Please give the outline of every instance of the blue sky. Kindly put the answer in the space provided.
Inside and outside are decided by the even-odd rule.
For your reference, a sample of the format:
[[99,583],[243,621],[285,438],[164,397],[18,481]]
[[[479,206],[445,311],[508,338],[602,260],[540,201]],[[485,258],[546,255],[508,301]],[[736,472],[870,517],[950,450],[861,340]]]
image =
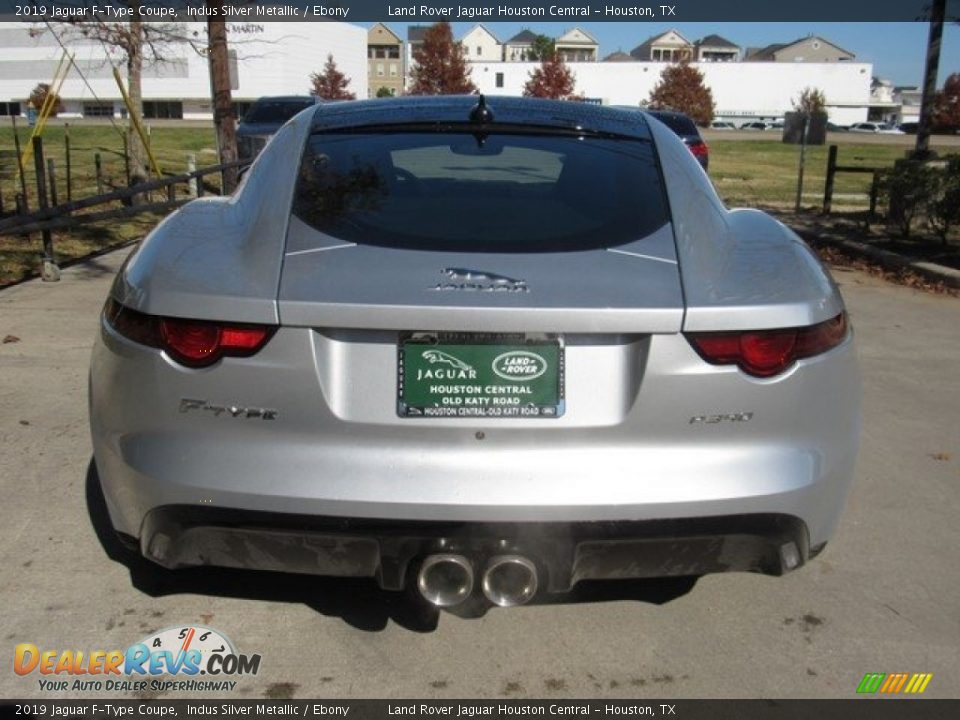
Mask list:
[[[922,78],[929,25],[925,23],[842,23],[810,22],[768,23],[679,23],[674,25],[657,23],[600,22],[579,25],[595,36],[600,44],[602,56],[621,49],[627,52],[651,35],[676,27],[690,42],[712,33],[716,33],[743,47],[790,41],[809,34],[819,35],[856,55],[857,60],[874,64],[874,74],[889,80],[898,85],[920,85]],[[945,27],[941,56],[939,86],[950,72],[960,72],[960,26],[949,24]],[[484,23],[502,42],[526,27],[556,37],[573,24],[553,23]],[[455,36],[459,37],[472,27],[474,23],[453,23]],[[387,22],[392,29],[405,38],[407,23]]]

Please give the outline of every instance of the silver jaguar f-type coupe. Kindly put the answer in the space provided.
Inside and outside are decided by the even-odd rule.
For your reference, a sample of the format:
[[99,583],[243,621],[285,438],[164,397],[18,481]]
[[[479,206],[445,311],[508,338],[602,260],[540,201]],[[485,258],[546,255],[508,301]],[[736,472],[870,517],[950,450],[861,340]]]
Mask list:
[[813,253],[786,227],[761,211],[726,209],[698,162],[672,131],[644,113],[544,100],[469,96],[391,99],[318,105],[298,114],[272,138],[233,197],[198,199],[168,217],[131,253],[106,301],[90,367],[90,418],[96,465],[112,524],[144,556],[167,568],[208,565],[375,578],[384,589],[414,588],[436,607],[471,601],[516,606],[541,593],[563,593],[582,580],[696,575],[733,569],[778,574],[798,568],[821,551],[834,532],[851,483],[858,441],[859,381],[852,334],[839,291]]

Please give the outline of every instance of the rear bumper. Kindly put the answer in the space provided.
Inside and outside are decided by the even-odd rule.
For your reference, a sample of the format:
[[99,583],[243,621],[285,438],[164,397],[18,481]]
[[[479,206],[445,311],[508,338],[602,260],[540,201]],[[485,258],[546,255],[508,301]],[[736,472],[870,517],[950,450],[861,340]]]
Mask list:
[[778,575],[803,565],[811,555],[807,527],[800,519],[786,515],[770,514],[637,522],[501,523],[394,522],[199,508],[191,506],[162,506],[154,509],[146,516],[139,541],[142,554],[168,569],[207,565],[346,577],[375,577],[383,589],[401,590],[418,562],[431,553],[457,553],[468,557],[478,571],[494,554],[513,553],[531,558],[545,575],[548,592],[566,592],[581,580],[642,578],[700,575],[713,572],[744,571]]

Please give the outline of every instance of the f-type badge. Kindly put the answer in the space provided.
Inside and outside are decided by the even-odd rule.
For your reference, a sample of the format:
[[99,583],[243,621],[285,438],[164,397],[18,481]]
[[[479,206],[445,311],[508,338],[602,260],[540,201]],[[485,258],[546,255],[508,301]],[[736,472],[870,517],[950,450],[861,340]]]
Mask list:
[[445,278],[429,289],[433,291],[503,292],[516,293],[525,293],[529,291],[526,281],[492,273],[464,268],[445,268],[440,272]]

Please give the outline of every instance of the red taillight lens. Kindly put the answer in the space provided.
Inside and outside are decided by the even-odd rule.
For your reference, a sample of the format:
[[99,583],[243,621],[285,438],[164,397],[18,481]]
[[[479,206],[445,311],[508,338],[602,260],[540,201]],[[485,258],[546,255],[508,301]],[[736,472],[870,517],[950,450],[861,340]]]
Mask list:
[[264,326],[250,325],[229,325],[211,322],[166,318],[161,320],[160,327],[165,349],[180,363],[196,367],[210,365],[224,356],[248,356],[253,354],[264,345],[270,334],[270,329]]
[[160,325],[165,348],[178,360],[185,360],[188,364],[205,363],[218,353],[220,348],[221,330],[216,324],[168,319],[162,319]]
[[135,342],[148,346],[162,348],[177,362],[192,367],[200,367],[213,364],[225,356],[250,356],[261,349],[273,333],[273,328],[259,325],[231,324],[172,318],[159,318],[129,309],[110,299],[104,310],[108,323],[123,336]]
[[707,144],[701,141],[702,142],[694,142],[688,146],[693,154],[698,157],[700,157],[708,155],[708,148]]
[[833,319],[808,327],[757,331],[710,333],[687,333],[688,339],[701,356],[708,362],[719,365],[735,364],[743,371],[755,377],[770,377],[785,371],[797,360],[821,354],[840,344],[847,335],[846,315],[842,313]]

